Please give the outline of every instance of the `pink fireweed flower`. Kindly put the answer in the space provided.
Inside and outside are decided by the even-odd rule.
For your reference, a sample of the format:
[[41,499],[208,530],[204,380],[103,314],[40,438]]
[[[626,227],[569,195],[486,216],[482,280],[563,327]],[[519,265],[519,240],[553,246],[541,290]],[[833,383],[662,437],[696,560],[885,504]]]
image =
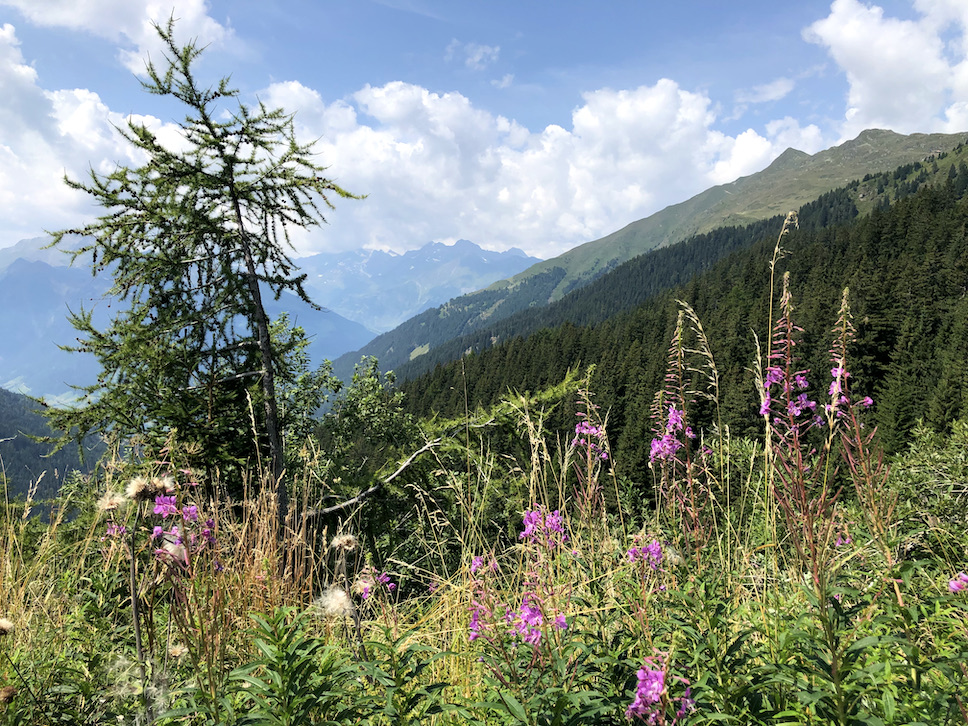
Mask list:
[[964,572],[960,572],[955,578],[949,581],[948,588],[951,593],[958,593],[968,588],[968,575]]
[[655,572],[662,560],[663,554],[661,545],[657,540],[653,540],[650,544],[642,547],[633,547],[627,551],[627,556],[630,562],[642,562],[648,564]]
[[536,509],[525,512],[523,516],[524,529],[519,535],[519,539],[529,542],[540,543],[550,547],[555,547],[568,541],[568,535],[564,533],[563,518],[559,511],[548,512],[543,505],[539,505]]
[[673,459],[679,449],[683,448],[683,444],[672,434],[666,433],[660,438],[653,439],[651,443],[650,456],[650,463],[657,460],[666,461]]
[[559,630],[565,630],[568,626],[566,616],[563,614],[558,614],[554,621],[554,627]]
[[595,425],[586,420],[584,420],[575,425],[575,437],[572,441],[572,446],[580,446],[587,447],[592,455],[603,460],[608,460],[608,453],[604,446],[606,442],[606,437],[603,428]]
[[513,628],[512,632],[520,636],[523,641],[531,645],[536,645],[540,642],[542,635],[541,627],[543,623],[543,614],[534,595],[530,593],[524,593],[521,607],[516,613],[511,613]]
[[630,719],[636,716],[644,718],[650,723],[655,723],[658,716],[662,698],[665,691],[665,672],[661,669],[640,668],[637,672],[637,680],[636,693],[633,701],[626,710],[626,717]]
[[197,522],[199,518],[198,509],[197,505],[185,505],[182,510],[182,516],[186,522]]
[[155,496],[154,514],[160,514],[162,518],[166,518],[170,515],[177,515],[179,511],[176,505],[176,497],[173,495],[169,496],[161,495]]

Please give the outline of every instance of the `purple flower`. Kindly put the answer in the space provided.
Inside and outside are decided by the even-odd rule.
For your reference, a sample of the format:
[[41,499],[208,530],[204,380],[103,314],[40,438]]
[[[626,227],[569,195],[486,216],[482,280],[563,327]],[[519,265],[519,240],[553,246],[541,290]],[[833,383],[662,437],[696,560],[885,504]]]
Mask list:
[[784,374],[781,368],[773,366],[767,368],[766,375],[764,379],[764,388],[769,388],[770,386],[783,380]]
[[173,495],[169,496],[161,495],[157,495],[155,501],[154,514],[160,514],[164,518],[170,515],[177,515],[179,511],[176,505],[176,497]]
[[103,540],[126,534],[126,527],[123,525],[119,525],[112,521],[109,521],[106,526],[105,532],[105,536],[101,538]]
[[871,397],[865,396],[859,403],[862,407],[867,408],[873,405],[873,401]]
[[182,516],[186,522],[197,522],[199,518],[198,511],[198,507],[195,505],[185,505],[182,510]]
[[523,516],[524,529],[519,536],[521,540],[538,542],[551,547],[568,541],[568,537],[564,532],[563,518],[559,510],[555,510],[549,513],[543,505],[539,505],[536,509],[525,512]]
[[795,384],[798,388],[802,390],[808,388],[809,384],[807,380],[803,374],[805,372],[801,372],[796,374],[794,380]]
[[673,405],[669,405],[668,422],[666,428],[667,432],[672,433],[673,431],[682,430],[683,426],[683,419],[684,411],[677,410]]
[[657,540],[653,540],[650,544],[642,547],[634,547],[627,551],[627,556],[630,562],[640,561],[646,563],[655,571],[663,559],[663,554],[661,545]]
[[951,593],[957,593],[965,590],[968,585],[968,575],[964,572],[960,572],[955,578],[949,581],[948,588]]
[[472,558],[471,569],[471,574],[476,573],[484,565],[484,561],[482,556],[475,556]]
[[670,433],[666,433],[661,438],[653,439],[651,443],[650,459],[650,463],[656,460],[670,460],[674,458],[678,450],[684,445]]
[[565,630],[568,626],[566,616],[563,614],[558,614],[555,619],[554,623],[554,627],[560,630]]
[[659,706],[665,689],[665,675],[663,670],[643,668],[637,671],[637,684],[635,698],[626,711],[626,717],[630,719],[634,716],[646,718],[652,723],[658,714],[657,706]]
[[760,408],[759,415],[764,416],[769,415],[770,411],[771,397],[769,393],[767,393],[762,403]]

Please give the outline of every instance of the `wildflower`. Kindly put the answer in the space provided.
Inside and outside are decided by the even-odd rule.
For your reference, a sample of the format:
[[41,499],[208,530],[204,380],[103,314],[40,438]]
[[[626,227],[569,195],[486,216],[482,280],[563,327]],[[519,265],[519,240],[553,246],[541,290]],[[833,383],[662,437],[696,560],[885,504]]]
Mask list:
[[195,505],[185,505],[182,510],[182,517],[187,522],[197,522],[199,518],[198,511],[198,507]]
[[479,556],[475,556],[472,558],[471,569],[471,574],[476,573],[484,564],[483,557]]
[[137,501],[146,501],[154,497],[156,492],[150,480],[142,476],[138,476],[131,479],[126,488],[126,494],[128,498]]
[[759,415],[764,416],[768,416],[770,412],[771,397],[769,393],[766,393],[762,403],[759,411]]
[[386,586],[387,589],[392,592],[397,587],[395,583],[391,581],[389,576],[385,571],[375,578],[377,582]]
[[948,589],[952,593],[956,593],[965,590],[968,585],[968,575],[964,572],[960,572],[955,578],[949,581]]
[[568,626],[566,616],[563,614],[559,613],[556,617],[554,621],[554,626],[556,629],[563,630],[567,629]]
[[186,646],[178,644],[174,644],[169,647],[168,652],[171,657],[178,659],[189,651]]
[[96,505],[99,511],[113,511],[120,507],[125,501],[125,497],[121,493],[113,492],[106,492],[99,500]]
[[4,636],[9,634],[13,632],[14,628],[14,624],[10,620],[6,618],[0,617],[0,636]]
[[523,641],[531,645],[536,645],[540,642],[542,634],[541,627],[543,620],[543,613],[533,593],[525,593],[522,599],[522,606],[516,614],[516,624],[514,630],[521,637]]
[[164,518],[170,515],[177,515],[179,511],[176,505],[176,499],[174,495],[171,496],[159,495],[155,497],[154,514],[160,514]]
[[353,614],[355,608],[347,592],[342,588],[334,585],[327,588],[314,604],[324,615],[341,617]]
[[653,439],[651,443],[650,458],[650,462],[654,462],[656,459],[663,460],[670,460],[674,458],[677,451],[683,447],[682,443],[670,433],[666,433],[661,438]]
[[154,487],[156,492],[160,493],[163,492],[167,493],[175,491],[175,479],[170,475],[166,475],[163,477],[154,477],[151,482]]
[[662,560],[663,556],[662,546],[657,540],[653,540],[650,544],[642,547],[633,547],[627,551],[627,556],[630,562],[640,561],[646,563],[655,571],[658,567]]
[[107,523],[105,531],[105,535],[102,539],[102,541],[105,539],[123,535],[126,533],[126,527],[123,525],[119,525],[112,521]]
[[346,552],[354,551],[358,545],[358,540],[353,534],[341,534],[334,537],[330,544],[331,549]]
[[551,547],[568,541],[568,536],[564,533],[563,518],[558,509],[548,513],[543,505],[539,505],[536,509],[525,512],[523,516],[524,530],[519,534],[519,539],[527,541],[537,541]]
[[670,433],[677,430],[682,430],[683,426],[683,416],[684,412],[677,410],[672,404],[669,407],[668,421],[666,429]]
[[867,408],[871,407],[873,405],[873,401],[871,397],[865,396],[859,403],[862,407]]
[[642,668],[637,671],[637,684],[635,698],[626,710],[626,717],[630,719],[634,716],[640,716],[654,722],[657,712],[657,706],[661,701],[665,688],[665,672],[661,669]]

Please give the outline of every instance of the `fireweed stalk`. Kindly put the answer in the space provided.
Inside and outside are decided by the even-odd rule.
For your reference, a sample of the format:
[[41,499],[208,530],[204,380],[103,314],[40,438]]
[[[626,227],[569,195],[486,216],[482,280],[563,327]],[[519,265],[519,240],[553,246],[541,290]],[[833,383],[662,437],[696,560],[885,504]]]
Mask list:
[[687,378],[691,371],[687,366],[686,354],[693,351],[687,349],[684,338],[684,311],[680,309],[668,355],[664,387],[657,393],[652,409],[653,435],[650,450],[650,467],[659,471],[658,508],[667,511],[674,527],[683,537],[686,550],[698,559],[711,534],[710,519],[707,515],[709,507],[710,491],[706,468],[694,455],[694,443],[697,437],[688,419],[687,406],[688,401]]
[[533,681],[545,678],[553,670],[548,667],[560,647],[560,636],[569,626],[566,605],[571,595],[561,587],[555,566],[561,558],[570,556],[564,517],[559,510],[550,511],[544,505],[539,505],[523,514],[523,528],[519,535],[522,554],[522,578],[515,594],[505,591],[503,572],[493,554],[473,557],[470,565],[472,593],[468,640],[477,643],[482,651],[481,659],[491,675],[501,687],[516,690]]

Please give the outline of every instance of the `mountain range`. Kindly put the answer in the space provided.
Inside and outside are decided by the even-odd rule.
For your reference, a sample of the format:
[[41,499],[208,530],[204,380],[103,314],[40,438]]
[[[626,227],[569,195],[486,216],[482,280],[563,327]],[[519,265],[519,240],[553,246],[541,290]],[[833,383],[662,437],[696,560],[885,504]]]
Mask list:
[[[684,202],[666,208],[602,238],[577,247],[557,257],[536,264],[518,274],[424,312],[392,330],[377,336],[360,350],[337,359],[333,364],[337,374],[345,377],[362,355],[375,356],[384,370],[421,372],[426,366],[407,365],[435,348],[490,326],[521,311],[545,306],[584,286],[632,258],[681,241],[690,236],[726,226],[740,226],[794,210],[829,191],[872,173],[888,171],[950,149],[965,141],[967,134],[902,134],[877,129],[864,131],[857,138],[812,155],[789,148],[763,171],[705,191]],[[870,211],[862,199],[859,203],[860,212]]]
[[[309,355],[315,365],[361,347],[376,335],[375,331],[396,325],[411,315],[523,269],[538,261],[518,250],[489,252],[463,239],[452,246],[434,242],[404,254],[363,251],[313,255],[298,260],[307,275],[306,290],[322,310],[314,309],[294,295],[266,296],[266,310],[273,319],[286,311],[294,323],[304,328],[310,340]],[[0,251],[0,339],[7,342],[0,350],[0,388],[45,397],[54,402],[68,400],[74,395],[70,386],[92,382],[100,369],[92,356],[62,351],[58,346],[75,342],[76,335],[67,318],[68,310],[93,309],[95,324],[104,328],[116,303],[107,294],[111,284],[108,276],[93,276],[81,259],[70,266],[70,257],[59,250],[46,248],[49,237],[24,240]]]

